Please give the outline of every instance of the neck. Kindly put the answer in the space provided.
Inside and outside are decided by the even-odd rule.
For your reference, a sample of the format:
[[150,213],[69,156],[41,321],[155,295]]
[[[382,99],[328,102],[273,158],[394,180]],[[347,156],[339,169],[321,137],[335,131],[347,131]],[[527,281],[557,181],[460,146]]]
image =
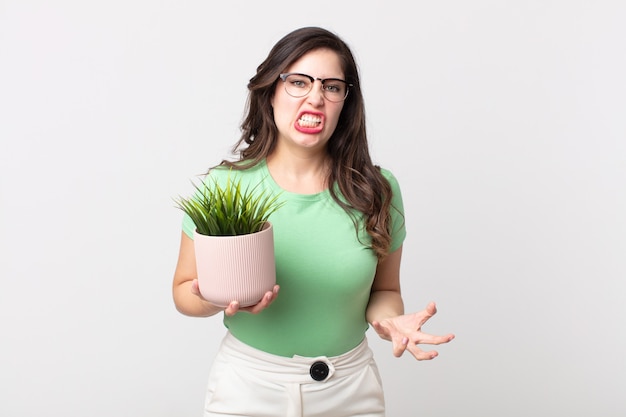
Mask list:
[[322,192],[328,187],[327,183],[330,167],[329,161],[327,155],[309,155],[305,156],[285,155],[281,155],[275,153],[267,157],[267,166],[275,182],[286,191],[304,194],[310,194]]

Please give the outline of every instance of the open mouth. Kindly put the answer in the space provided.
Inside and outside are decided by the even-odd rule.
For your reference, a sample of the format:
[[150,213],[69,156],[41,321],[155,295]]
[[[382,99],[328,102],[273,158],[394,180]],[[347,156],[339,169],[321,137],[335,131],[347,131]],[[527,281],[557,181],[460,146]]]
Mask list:
[[304,114],[299,118],[297,122],[299,126],[306,128],[314,128],[320,125],[322,121],[321,117],[309,114]]

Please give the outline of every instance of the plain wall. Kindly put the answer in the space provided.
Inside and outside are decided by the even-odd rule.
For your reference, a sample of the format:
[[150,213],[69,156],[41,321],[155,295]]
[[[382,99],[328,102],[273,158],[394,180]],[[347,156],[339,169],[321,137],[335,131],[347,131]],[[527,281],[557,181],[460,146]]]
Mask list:
[[434,299],[440,311],[424,328],[431,333],[456,333],[457,338],[432,362],[418,362],[408,355],[394,359],[389,345],[368,331],[384,380],[390,417],[625,416],[626,232],[626,4],[618,1],[395,1],[241,2],[116,0],[107,2],[0,0],[0,416],[180,417],[201,415],[208,369],[224,331],[220,318],[198,319],[179,315],[171,301],[171,284],[180,236],[181,213],[171,199],[191,191],[191,179],[227,155],[238,136],[248,81],[273,44],[286,33],[300,26],[320,25],[339,33],[353,48],[361,70],[373,159],[397,175],[404,195],[408,228],[401,275],[407,311],[417,311]]

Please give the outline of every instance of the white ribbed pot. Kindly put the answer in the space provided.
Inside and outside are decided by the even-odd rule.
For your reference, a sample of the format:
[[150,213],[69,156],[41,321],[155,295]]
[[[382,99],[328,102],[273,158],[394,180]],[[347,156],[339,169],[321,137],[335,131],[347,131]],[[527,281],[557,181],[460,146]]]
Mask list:
[[269,221],[261,231],[255,233],[235,236],[208,236],[194,232],[194,244],[199,288],[203,297],[216,306],[225,307],[233,301],[238,301],[241,307],[249,306],[258,303],[266,292],[272,290],[276,282],[274,249],[273,226]]

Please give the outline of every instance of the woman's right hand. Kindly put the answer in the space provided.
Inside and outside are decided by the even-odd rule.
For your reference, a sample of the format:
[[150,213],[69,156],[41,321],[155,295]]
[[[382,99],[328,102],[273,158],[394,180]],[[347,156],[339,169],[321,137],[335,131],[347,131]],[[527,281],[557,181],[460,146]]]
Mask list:
[[[253,314],[258,314],[266,308],[270,306],[277,296],[280,288],[279,285],[275,285],[272,291],[267,291],[258,303],[254,305],[245,307],[240,307],[239,301],[233,300],[224,310],[225,316],[232,316],[239,312],[247,312]],[[205,301],[200,292],[199,288],[198,279],[193,279],[191,286],[191,292]]]

